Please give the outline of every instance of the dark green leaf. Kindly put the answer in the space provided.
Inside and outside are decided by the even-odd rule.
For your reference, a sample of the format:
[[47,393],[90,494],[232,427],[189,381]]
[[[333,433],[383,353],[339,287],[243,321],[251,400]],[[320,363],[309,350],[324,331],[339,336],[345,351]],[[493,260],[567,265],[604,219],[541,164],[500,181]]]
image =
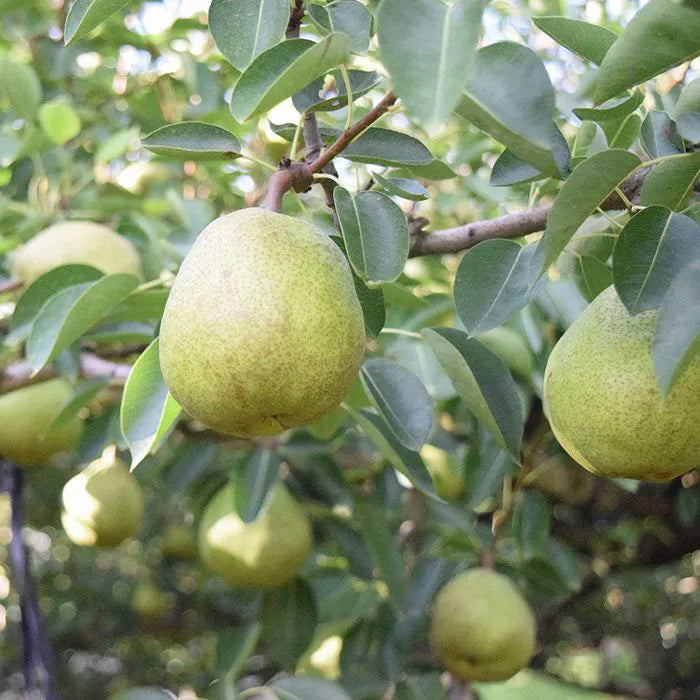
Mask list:
[[437,0],[383,0],[377,15],[377,33],[383,62],[390,74],[395,92],[406,105],[409,113],[427,124],[441,124],[459,102],[461,90],[474,69],[474,59],[485,1],[481,0],[458,0],[450,4]]
[[426,166],[432,163],[434,158],[430,151],[416,138],[391,129],[373,127],[368,129],[352,142],[340,155],[345,158],[355,162],[392,166]]
[[598,65],[602,62],[605,55],[618,36],[604,27],[576,19],[560,16],[543,16],[533,18],[533,22],[537,27],[550,36],[558,43],[584,58]]
[[384,418],[398,441],[410,450],[418,451],[429,438],[433,424],[433,407],[431,399],[421,381],[411,372],[399,364],[388,359],[376,357],[366,360],[361,371],[362,382],[368,395],[379,412]]
[[658,205],[667,207],[675,211],[681,211],[684,207],[697,179],[700,175],[700,152],[696,152],[656,164],[645,178],[641,188],[640,203],[645,206]]
[[240,462],[233,481],[234,499],[234,507],[243,522],[249,523],[255,520],[265,503],[272,488],[278,480],[281,462],[278,456],[273,452],[264,448],[257,448],[249,459]]
[[574,276],[578,288],[586,299],[590,302],[596,297],[605,289],[611,285],[613,281],[611,269],[602,261],[598,258],[592,255],[576,255],[576,265],[574,269]]
[[67,45],[83,37],[116,12],[130,4],[130,0],[75,0],[71,6],[66,17],[64,32],[64,43]]
[[333,33],[317,43],[303,39],[291,39],[278,44],[258,55],[242,74],[234,88],[230,105],[233,117],[242,122],[267,111],[285,99],[296,93],[309,83],[347,60],[351,43],[345,34]]
[[611,148],[628,149],[632,147],[636,142],[640,131],[642,120],[638,113],[634,113],[627,116],[611,136],[609,142]]
[[541,493],[533,489],[527,489],[522,493],[522,498],[517,504],[513,514],[512,531],[514,537],[525,560],[531,559],[544,553],[544,547],[549,535],[551,519],[551,508]]
[[384,326],[386,314],[383,290],[381,288],[369,289],[353,271],[353,278],[355,285],[356,292],[362,308],[366,331],[371,336],[377,336]]
[[672,281],[661,303],[652,348],[652,354],[658,383],[663,396],[668,395],[675,381],[700,351],[700,263],[696,261],[685,266]]
[[577,108],[573,109],[573,113],[580,119],[593,121],[597,123],[615,120],[620,120],[633,113],[642,103],[644,99],[644,93],[640,90],[635,90],[631,95],[624,97],[610,100],[596,108]]
[[519,461],[520,446],[523,432],[524,418],[516,384],[502,360],[476,340],[459,330],[448,328],[423,329],[423,336],[438,358],[458,393],[469,409],[502,446],[506,449],[515,461]]
[[665,207],[651,206],[635,214],[627,223],[620,233],[613,254],[613,279],[617,292],[630,314],[635,315],[646,310],[658,308],[672,280],[685,264],[700,257],[700,226],[686,216],[673,213]]
[[209,10],[209,29],[218,48],[227,60],[240,71],[244,71],[255,57],[267,49],[277,44],[283,39],[289,18],[290,8],[288,0],[212,0]]
[[175,697],[169,691],[154,687],[135,687],[119,692],[112,696],[110,700],[175,700]]
[[174,424],[181,411],[180,407],[170,394],[162,376],[160,367],[158,339],[155,339],[141,355],[134,365],[124,388],[120,417],[121,430],[132,454],[131,470],[135,468],[160,442]]
[[667,113],[653,110],[647,113],[641,125],[640,134],[642,145],[651,158],[656,158],[684,153],[682,140],[677,133],[675,125]]
[[685,86],[679,98],[674,111],[674,116],[678,131],[682,137],[692,142],[700,142],[700,78],[696,78]]
[[317,610],[313,590],[304,579],[297,577],[284,587],[264,593],[260,619],[262,626],[262,634],[267,652],[282,668],[293,670],[298,659],[311,642],[317,623]]
[[237,627],[226,629],[219,634],[217,645],[217,669],[222,674],[226,673],[235,679],[240,673],[248,659],[255,650],[261,633],[261,625],[257,622],[245,627]]
[[280,678],[272,681],[269,686],[274,689],[279,700],[352,700],[350,696],[337,684],[319,677],[299,675]]
[[596,102],[601,103],[615,96],[623,90],[643,82],[677,65],[693,58],[700,53],[700,6],[695,2],[682,3],[672,0],[649,0],[633,17],[604,57],[597,77]]
[[397,684],[393,700],[444,700],[447,696],[445,690],[442,685],[439,671],[434,673],[426,674],[419,676],[411,676]]
[[388,194],[396,196],[413,201],[422,201],[429,198],[430,194],[426,188],[414,180],[403,178],[385,178],[377,173],[373,173],[373,178],[382,189]]
[[[294,95],[293,100],[294,105],[299,112],[333,111],[345,107],[348,103],[348,93],[341,71],[335,70],[330,73],[333,78],[333,91],[324,90],[324,80],[321,78],[312,82]],[[367,93],[381,83],[384,78],[377,73],[355,70],[348,70],[353,101]],[[320,7],[312,4],[311,8]]]
[[493,186],[507,186],[515,184],[525,183],[547,177],[536,168],[530,165],[521,159],[508,149],[505,149],[500,155],[493,166],[490,178],[490,184]]
[[335,0],[323,6],[315,4],[308,5],[308,12],[312,20],[323,30],[327,32],[341,32],[349,36],[351,41],[351,50],[356,53],[366,53],[369,47],[372,16],[369,10],[358,0]]
[[234,159],[241,156],[239,141],[232,133],[218,126],[201,122],[191,121],[167,125],[158,129],[145,137],[142,141],[143,146],[157,154],[172,158],[186,160],[205,160]]

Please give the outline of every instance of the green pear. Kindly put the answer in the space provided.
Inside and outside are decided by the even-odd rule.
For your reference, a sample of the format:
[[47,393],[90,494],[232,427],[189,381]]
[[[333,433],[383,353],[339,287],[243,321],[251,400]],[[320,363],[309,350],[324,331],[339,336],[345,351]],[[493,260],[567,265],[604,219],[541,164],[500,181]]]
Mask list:
[[446,500],[456,500],[465,492],[465,482],[462,471],[456,461],[450,453],[440,448],[430,444],[424,444],[419,453],[429,472],[438,496]]
[[529,378],[534,370],[534,356],[529,346],[518,332],[506,326],[500,326],[477,335],[476,339],[500,357],[511,372],[523,378]]
[[455,576],[439,593],[432,610],[431,643],[434,651],[448,670],[463,680],[488,682],[508,679],[528,663],[534,651],[536,632],[535,618],[527,602],[507,577],[487,568],[476,568]]
[[139,584],[134,590],[131,599],[131,607],[135,612],[144,617],[157,617],[173,607],[175,603],[175,596],[171,593],[166,593],[152,583],[148,582]]
[[317,420],[332,411],[349,391],[363,358],[365,335],[363,317],[347,261],[333,241],[303,221],[258,208],[249,208],[221,217],[206,227],[183,262],[169,296],[160,329],[160,362],[165,381],[172,395],[193,418],[220,432],[242,437],[271,435]]
[[84,546],[114,547],[137,532],[141,526],[143,514],[143,497],[140,486],[127,467],[121,460],[104,456],[90,463],[86,468],[67,482],[62,493],[63,508],[62,523],[68,536],[74,543]]
[[130,273],[142,278],[141,262],[137,249],[130,241],[103,225],[85,221],[66,221],[52,225],[36,235],[16,252],[13,263],[13,275],[28,285],[45,273],[57,267],[70,264],[83,264],[93,266],[106,274],[117,273]]
[[305,513],[281,482],[274,486],[268,502],[255,520],[246,524],[234,511],[234,491],[231,482],[222,488],[208,504],[203,513],[199,530],[199,551],[203,563],[231,586],[269,589],[282,586],[293,578],[310,552],[312,544],[311,528]]
[[83,421],[76,415],[59,427],[50,429],[63,404],[73,396],[72,386],[63,379],[57,378],[24,387],[0,396],[0,455],[18,464],[29,467],[46,465],[56,453],[71,451],[76,445],[82,432]]
[[169,525],[164,534],[161,550],[165,558],[176,559],[194,559],[197,555],[197,546],[196,537],[192,529],[183,524],[175,525]]
[[658,312],[653,310],[630,316],[614,289],[610,287],[599,295],[569,328],[552,351],[545,371],[544,390],[545,411],[557,440],[576,462],[595,474],[607,477],[620,477],[659,482],[678,476],[700,464],[700,354],[693,358],[665,399],[659,393],[651,355],[651,349]]

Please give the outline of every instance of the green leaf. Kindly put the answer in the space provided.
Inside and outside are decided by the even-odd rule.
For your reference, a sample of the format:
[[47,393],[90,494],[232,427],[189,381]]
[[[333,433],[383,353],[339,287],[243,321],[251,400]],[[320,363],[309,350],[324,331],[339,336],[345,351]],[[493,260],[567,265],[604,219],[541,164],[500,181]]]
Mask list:
[[125,154],[129,148],[132,141],[138,139],[139,131],[137,127],[133,127],[116,132],[104,141],[100,143],[94,156],[94,160],[96,164],[106,163]]
[[63,404],[46,432],[47,433],[58,429],[70,421],[75,415],[104,389],[109,385],[109,378],[95,378],[97,379],[86,380],[82,382],[75,387],[73,395]]
[[604,27],[576,19],[560,16],[544,16],[533,18],[533,23],[541,30],[553,38],[556,42],[589,61],[597,65],[601,63],[605,55],[617,38],[616,34]]
[[81,121],[79,116],[70,103],[60,99],[42,105],[39,110],[38,117],[42,130],[51,141],[56,144],[62,145],[79,134],[81,129]]
[[524,559],[528,560],[544,553],[544,549],[549,533],[551,521],[551,508],[542,494],[533,489],[527,489],[522,493],[522,498],[517,504],[514,511],[512,525],[512,533]]
[[615,149],[599,152],[577,166],[566,181],[558,195],[549,214],[545,231],[540,243],[544,250],[544,269],[552,264],[564,249],[578,228],[613,191],[640,163],[639,158],[631,152]]
[[238,627],[228,628],[220,632],[217,641],[217,668],[219,672],[235,679],[243,669],[245,664],[254,651],[258,643],[262,629],[260,624],[256,622],[244,627]]
[[334,200],[349,260],[353,268],[359,277],[371,284],[394,281],[398,278],[408,257],[409,245],[408,227],[405,216],[399,206],[388,197],[378,192],[368,191],[360,192],[353,197],[347,190],[337,186],[334,191]]
[[323,6],[314,4],[308,6],[309,15],[316,25],[326,32],[341,32],[347,35],[351,41],[351,52],[363,54],[367,52],[369,46],[372,18],[370,11],[360,2],[356,0],[335,0]]
[[167,125],[156,130],[142,139],[142,145],[157,154],[172,158],[188,160],[190,159],[205,160],[235,159],[241,156],[240,151],[241,147],[237,138],[226,129],[207,123],[191,121]]
[[402,609],[406,594],[406,584],[403,561],[400,550],[397,545],[396,536],[390,532],[382,512],[366,505],[356,507],[356,513],[363,539],[370,552],[381,577],[389,590],[389,601],[391,605],[397,612]]
[[373,411],[362,409],[357,410],[346,406],[347,411],[382,453],[392,466],[400,472],[419,490],[429,496],[436,498],[432,480],[426,467],[418,453],[405,448],[394,436],[389,427],[383,419]]
[[44,305],[35,320],[27,341],[26,352],[28,364],[36,371],[43,367],[105,316],[138,286],[138,279],[135,275],[125,274],[112,274],[104,276],[93,282],[87,282],[64,289],[51,297]]
[[522,184],[547,177],[536,168],[530,165],[518,157],[510,150],[506,148],[500,155],[493,166],[490,178],[490,185],[495,186],[509,186],[515,184]]
[[276,679],[270,682],[269,687],[273,688],[279,700],[352,700],[350,696],[337,684],[323,678],[312,676],[297,675]]
[[293,670],[298,659],[311,642],[317,623],[317,612],[314,592],[304,579],[297,577],[285,586],[265,593],[261,610],[260,619],[265,647],[270,657],[284,669]]
[[641,188],[640,203],[645,206],[658,205],[667,207],[672,210],[681,211],[684,207],[697,179],[700,175],[700,151],[666,161],[657,164],[645,178]]
[[573,113],[581,120],[589,120],[598,123],[616,120],[620,120],[633,113],[642,103],[644,99],[644,93],[640,90],[635,90],[631,95],[624,97],[610,100],[596,108],[577,108],[573,109]]
[[130,0],[76,0],[71,6],[66,17],[64,32],[64,44],[67,45],[83,37],[116,12],[130,4]]
[[383,190],[385,193],[413,201],[423,201],[431,196],[428,190],[419,183],[414,180],[403,178],[386,178],[377,173],[373,173],[372,177]]
[[479,50],[476,55],[476,65],[472,78],[468,83],[462,99],[456,110],[459,115],[490,135],[508,148],[519,158],[548,176],[559,177],[559,172],[552,149],[553,117],[555,104],[554,91],[543,63],[533,51],[522,45],[509,42],[497,42]]
[[409,176],[429,180],[442,180],[454,178],[457,174],[446,162],[433,158],[430,162],[424,165],[411,165],[403,167],[399,171],[394,173],[397,176]]
[[651,206],[637,213],[629,220],[620,233],[613,254],[613,280],[619,296],[630,314],[635,315],[647,310],[658,308],[674,277],[686,263],[700,258],[700,226],[686,216],[673,213],[665,207]]
[[174,424],[181,411],[180,407],[170,394],[161,374],[159,355],[159,342],[156,338],[141,355],[133,366],[124,388],[120,416],[121,431],[129,447],[132,457],[131,466],[132,470],[156,447]]
[[574,269],[574,278],[577,286],[582,295],[590,302],[596,297],[605,289],[609,287],[613,282],[612,271],[604,262],[595,256],[582,254],[576,256],[576,265]]
[[[324,89],[324,80],[320,78],[312,82],[293,96],[293,104],[300,113],[323,111],[333,111],[347,106],[348,102],[347,88],[341,72],[336,69],[330,73],[333,79],[334,88],[329,96],[328,91]],[[377,73],[357,70],[348,70],[353,100],[367,93],[379,85],[385,79]],[[311,8],[320,7],[312,4]]]
[[9,102],[11,106],[19,117],[29,120],[34,118],[40,105],[42,94],[41,84],[35,70],[27,64],[6,60],[0,60],[0,91]]
[[664,397],[668,395],[674,383],[691,361],[700,351],[700,262],[695,261],[683,267],[672,281],[661,303],[659,310],[652,348],[652,355],[659,388]]
[[604,57],[597,77],[596,102],[601,103],[615,96],[623,90],[643,82],[673,67],[691,59],[700,53],[700,7],[694,2],[683,3],[672,0],[649,0],[633,17]]
[[288,0],[212,0],[209,10],[209,28],[218,49],[235,68],[242,72],[262,52],[276,45],[283,39],[289,19],[290,8]]
[[458,393],[469,409],[513,459],[518,462],[523,432],[524,418],[516,384],[502,360],[483,345],[460,330],[448,328],[435,328],[422,330],[423,336],[438,358]]
[[674,112],[674,117],[678,131],[682,137],[692,142],[700,142],[700,78],[696,78],[685,86],[676,104]]
[[111,696],[110,700],[174,700],[174,696],[169,691],[154,687],[134,687],[117,693]]
[[418,139],[394,130],[376,127],[368,129],[352,142],[339,156],[355,162],[384,165],[385,166],[427,166],[433,162],[434,156]]
[[322,76],[340,64],[347,61],[350,48],[350,39],[344,34],[334,33],[316,43],[303,39],[291,39],[276,45],[257,56],[240,77],[233,90],[230,105],[232,116],[240,123],[266,112],[286,98],[290,97],[316,78]]
[[599,128],[594,121],[583,121],[579,126],[572,149],[572,167],[576,167],[581,162],[588,156],[589,150],[593,144],[596,137],[599,132]]
[[243,460],[237,464],[238,468],[233,482],[234,500],[234,507],[236,512],[245,523],[249,523],[256,519],[264,505],[272,488],[279,478],[281,460],[275,453],[264,448],[257,448],[248,460]]
[[366,330],[369,335],[375,337],[378,335],[384,326],[386,317],[385,303],[383,290],[380,288],[369,289],[353,271],[353,278],[357,295],[362,309]]
[[504,478],[514,472],[514,465],[511,457],[494,442],[490,441],[479,455],[475,450],[469,453],[469,459],[474,461],[468,465],[466,484],[469,497],[467,504],[468,511],[483,512],[484,507],[491,509],[494,496],[502,490]]
[[652,110],[648,112],[642,123],[640,131],[641,142],[644,149],[652,158],[656,158],[683,153],[683,143],[681,138],[677,133],[675,124],[666,112]]
[[397,683],[393,700],[445,700],[447,697],[446,692],[441,682],[440,674],[436,672],[417,676],[411,676]]
[[536,244],[521,246],[517,242],[504,239],[494,239],[481,242],[466,252],[458,267],[453,290],[456,310],[467,331],[471,335],[486,331],[499,325],[515,312],[526,305],[537,292],[534,283],[541,274],[534,260],[537,250]]
[[418,451],[429,438],[433,424],[433,406],[429,394],[419,379],[410,371],[392,360],[377,357],[366,360],[361,370],[361,379],[366,391],[372,402],[389,426],[397,440],[410,450]]
[[462,89],[474,70],[476,46],[481,26],[481,18],[485,4],[484,0],[458,0],[449,4],[439,0],[383,0],[377,12],[377,32],[382,60],[391,77],[394,91],[406,105],[408,112],[424,123],[431,125],[442,123],[459,102]]
[[4,341],[6,345],[13,346],[23,342],[28,337],[34,322],[42,308],[51,297],[64,289],[80,284],[94,281],[104,276],[102,272],[90,266],[77,264],[57,267],[42,275],[26,288],[17,303],[11,320],[10,331]]
[[638,113],[634,113],[627,116],[622,122],[610,139],[609,143],[611,148],[621,149],[626,150],[632,147],[635,143],[639,135],[642,120]]

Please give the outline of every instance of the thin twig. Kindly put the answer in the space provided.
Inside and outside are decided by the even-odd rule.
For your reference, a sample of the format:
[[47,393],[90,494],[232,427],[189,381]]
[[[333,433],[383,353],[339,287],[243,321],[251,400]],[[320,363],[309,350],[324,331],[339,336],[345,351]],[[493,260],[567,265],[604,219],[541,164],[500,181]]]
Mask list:
[[0,281],[0,294],[14,291],[22,287],[23,283],[21,279],[11,277],[5,280]]

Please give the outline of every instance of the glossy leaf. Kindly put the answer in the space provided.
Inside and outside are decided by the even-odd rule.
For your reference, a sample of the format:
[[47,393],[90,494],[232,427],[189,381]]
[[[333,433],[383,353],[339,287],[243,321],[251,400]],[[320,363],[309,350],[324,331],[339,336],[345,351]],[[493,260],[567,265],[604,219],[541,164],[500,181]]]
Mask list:
[[67,45],[85,36],[116,12],[130,4],[130,0],[75,0],[67,13],[64,30],[64,43]]
[[682,137],[692,142],[700,142],[700,78],[696,78],[685,86],[676,104],[674,112],[674,117],[678,131]]
[[244,71],[255,57],[267,49],[277,44],[283,39],[289,19],[289,0],[212,0],[209,10],[209,30],[219,50],[229,62],[240,71]]
[[664,112],[651,110],[646,115],[641,125],[640,134],[642,145],[651,158],[657,158],[672,155],[676,155],[683,152],[683,145],[681,137],[677,134],[676,127],[668,114]]
[[384,165],[385,166],[426,166],[432,163],[434,158],[431,152],[415,137],[393,130],[376,127],[372,127],[364,132],[347,147],[340,155],[345,158],[355,162]]
[[572,51],[583,58],[597,65],[601,63],[605,55],[618,36],[607,28],[580,20],[562,16],[542,16],[533,18],[533,23],[541,30],[553,38],[556,42]]
[[314,592],[303,578],[297,577],[285,586],[265,593],[263,600],[260,619],[262,626],[262,634],[266,649],[272,659],[285,669],[294,669],[298,659],[310,643],[317,623],[317,612]]
[[[341,71],[335,70],[330,73],[333,79],[333,89],[329,96],[324,88],[324,78],[316,79],[293,96],[293,104],[300,113],[323,111],[332,111],[348,106],[348,95],[346,86]],[[380,84],[384,78],[377,73],[357,70],[348,70],[353,101],[362,96]],[[312,4],[311,8],[320,7]]]
[[34,68],[26,64],[3,59],[0,62],[0,93],[4,95],[16,113],[18,117],[30,120],[34,118],[40,105],[42,94],[41,84]]
[[233,480],[234,506],[236,512],[243,522],[249,523],[256,519],[263,507],[273,486],[278,480],[281,462],[279,457],[273,452],[264,448],[257,448],[249,459],[240,462],[239,467]]
[[519,158],[548,176],[559,177],[559,169],[556,164],[551,143],[553,130],[554,91],[544,65],[539,57],[530,48],[510,42],[496,42],[477,51],[474,73],[456,110],[458,114],[503,144]]
[[572,111],[579,119],[593,121],[597,123],[623,119],[632,113],[642,104],[644,97],[643,91],[635,90],[631,95],[616,99],[610,100],[595,108],[576,108]]
[[403,178],[384,177],[377,173],[373,173],[373,178],[385,193],[413,201],[422,201],[430,197],[428,190],[419,183],[414,180]]
[[626,150],[632,147],[637,141],[641,127],[642,119],[636,112],[627,116],[620,125],[609,140],[610,147],[616,149],[621,149]]
[[344,691],[341,686],[328,680],[314,676],[297,675],[274,679],[270,684],[279,700],[351,700],[351,696]]
[[359,0],[335,0],[325,5],[309,4],[308,9],[309,16],[324,32],[341,32],[349,36],[351,41],[351,50],[356,53],[366,53],[369,47],[370,35],[372,20],[372,14]]
[[605,263],[598,258],[591,255],[576,255],[576,264],[574,270],[574,277],[578,288],[583,296],[590,302],[596,297],[613,282],[612,271]]
[[347,411],[382,453],[392,466],[404,475],[417,489],[430,496],[436,498],[432,480],[425,465],[417,452],[409,450],[399,443],[384,420],[373,411],[362,409],[357,410],[347,407]]
[[658,383],[663,396],[669,395],[674,383],[691,361],[700,351],[700,262],[696,261],[683,267],[670,284],[660,306],[652,348],[652,355]]
[[193,121],[167,125],[158,129],[142,139],[142,145],[157,154],[172,158],[187,160],[204,160],[233,159],[241,156],[239,141],[232,133],[218,126],[201,122]]
[[233,90],[230,105],[232,116],[240,122],[263,113],[297,92],[309,83],[347,60],[350,48],[349,38],[345,34],[333,33],[317,43],[304,39],[290,39],[268,49],[255,58],[240,77]]
[[635,315],[646,310],[658,308],[672,280],[685,264],[700,257],[700,226],[686,216],[673,213],[665,207],[651,206],[635,214],[627,223],[620,233],[613,254],[613,277],[616,290],[630,314]]
[[368,358],[361,369],[361,378],[367,394],[392,431],[397,440],[408,449],[418,451],[429,438],[433,424],[433,406],[429,394],[419,379],[410,371],[394,361],[383,358]]
[[597,77],[596,102],[601,103],[615,96],[623,90],[643,82],[673,67],[693,58],[700,53],[700,6],[695,2],[678,2],[674,0],[649,0],[633,17],[604,57]]
[[138,284],[138,277],[128,274],[114,274],[104,276],[93,282],[87,282],[63,289],[48,300],[35,319],[27,341],[26,352],[28,364],[35,370],[39,370],[104,317],[134,290]]
[[481,0],[458,0],[450,4],[437,0],[384,0],[377,11],[377,32],[382,60],[391,77],[394,90],[406,105],[408,112],[426,124],[441,124],[459,102],[462,89],[474,69],[475,54],[485,2]]
[[660,205],[675,211],[680,211],[684,208],[690,194],[693,190],[695,183],[700,176],[700,151],[656,164],[645,178],[641,188],[640,203],[645,206]]
[[438,358],[458,393],[469,409],[515,461],[519,461],[520,446],[523,433],[524,418],[516,384],[502,360],[480,343],[460,330],[448,328],[423,329],[423,336]]
[[627,151],[613,149],[598,153],[580,164],[571,174],[560,191],[549,214],[545,231],[540,243],[544,250],[544,269],[553,263],[564,249],[578,228],[595,210],[627,177],[641,162],[637,156]]
[[400,208],[387,196],[377,192],[365,191],[353,196],[341,186],[334,189],[334,199],[348,257],[353,268],[359,277],[371,284],[393,281],[401,274],[408,255],[409,245],[408,227],[405,216]]
[[505,149],[500,155],[494,164],[490,178],[490,185],[495,186],[506,186],[517,184],[525,183],[547,177],[536,168],[530,165],[518,157],[510,149]]
[[469,335],[486,331],[499,325],[515,312],[526,305],[537,291],[533,286],[539,275],[539,268],[534,259],[537,249],[536,245],[523,246],[514,241],[503,239],[495,239],[481,242],[466,252],[459,265],[454,284],[455,308]]
[[174,424],[181,411],[180,407],[170,394],[161,374],[159,355],[159,342],[156,338],[140,356],[132,368],[126,383],[122,399],[120,418],[121,431],[129,447],[132,457],[131,466],[132,470],[156,447]]
[[362,308],[366,331],[371,336],[376,337],[384,326],[386,315],[384,296],[383,290],[380,288],[369,289],[353,272],[356,292]]

